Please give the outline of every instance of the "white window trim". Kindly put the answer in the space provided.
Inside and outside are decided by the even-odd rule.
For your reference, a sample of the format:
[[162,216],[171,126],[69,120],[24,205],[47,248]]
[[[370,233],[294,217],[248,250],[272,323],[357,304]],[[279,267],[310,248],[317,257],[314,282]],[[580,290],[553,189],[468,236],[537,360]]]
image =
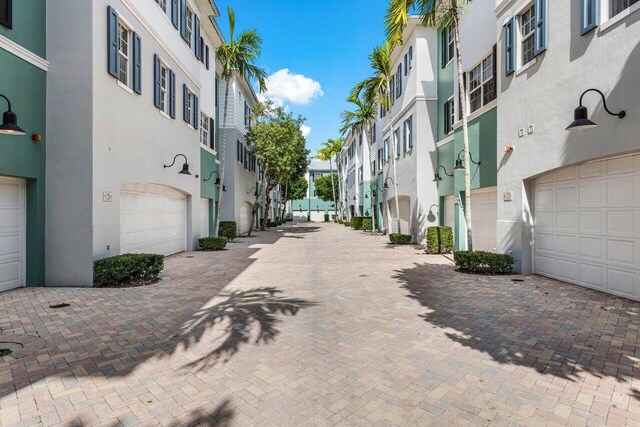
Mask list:
[[120,48],[121,37],[120,36],[120,27],[123,27],[127,32],[127,54],[126,58],[127,62],[126,69],[126,82],[122,82],[120,79],[120,67],[118,67],[118,75],[117,79],[123,86],[129,87],[131,83],[132,78],[132,74],[133,48],[133,37],[134,32],[124,19],[120,16],[118,16],[118,35],[117,33],[118,41],[118,49],[117,53],[118,57],[118,64],[120,64],[122,56]]
[[[529,1],[520,8],[516,14],[516,21],[517,29],[516,36],[517,40],[515,44],[515,50],[514,54],[516,55],[516,71],[518,71],[522,68],[526,67],[529,68],[530,64],[535,63],[536,59],[535,52],[533,59],[527,63],[523,65],[522,50],[522,44],[524,40],[522,33],[522,22],[521,18],[523,13],[530,9],[536,3],[533,1]],[[534,15],[534,28],[528,38],[535,37],[535,12]]]
[[[443,68],[447,68],[454,60],[457,54],[455,47],[455,34],[454,37],[454,52],[452,56]],[[444,55],[444,52],[443,53]]]
[[133,95],[134,93],[133,89],[121,82],[120,80],[116,79],[116,85],[130,94]]
[[[188,35],[188,39],[187,43],[189,47],[193,47],[192,40],[193,38],[194,40],[194,20],[195,14],[192,7],[187,3],[185,6],[186,10],[185,12],[186,14],[185,20],[187,25],[186,26],[186,31]],[[189,22],[189,12],[191,15],[191,19]]]
[[[497,89],[497,77],[494,72],[495,67],[497,58],[493,56],[493,49],[490,53],[483,57],[480,61],[475,63],[472,67],[470,67],[466,77],[467,79],[466,84],[468,89],[466,90],[467,100],[467,111],[470,112],[471,102],[471,92],[470,88],[471,80],[470,72],[479,66],[481,75],[480,88],[481,94],[482,106],[477,110],[469,114],[469,116],[483,109],[486,105],[490,105],[495,99],[484,105],[485,88],[485,84],[491,80],[484,80],[484,61],[491,57],[493,62],[492,63],[492,78],[495,82]],[[535,59],[531,62],[535,62]]]
[[[171,0],[156,0],[156,4],[159,9],[165,14],[169,13],[166,11],[170,10],[170,7],[168,3]],[[165,8],[164,10],[160,4],[160,1],[163,1],[165,6]]]
[[161,57],[159,57],[161,70],[160,69],[161,89],[161,103],[162,101],[162,70],[165,69],[166,71],[165,82],[166,86],[164,89],[164,108],[159,110],[164,113],[168,114],[168,110],[170,109],[169,102],[169,85],[170,73],[171,69],[165,61],[163,61]]
[[207,131],[207,140],[209,140],[211,136],[210,121],[211,117],[202,111],[199,112],[199,116],[198,118],[200,127],[199,130],[199,136],[201,145],[208,147],[208,141],[205,145],[202,141],[203,132],[205,128],[203,125],[203,116],[207,118],[207,123],[206,127]]
[[167,119],[171,120],[171,117],[165,112],[159,109],[158,110],[159,114]]
[[[467,116],[467,121],[470,122],[476,119],[485,113],[497,107],[497,98],[492,101],[481,108],[477,110],[473,113]],[[458,120],[454,125],[454,131],[462,127],[462,120]],[[439,143],[443,144],[449,141],[449,137],[442,139]]]
[[456,121],[457,114],[456,113],[456,107],[455,98],[456,97],[452,96],[446,101],[447,104],[452,101],[453,101],[453,107],[450,111],[450,115],[452,113],[454,117],[453,116],[453,121],[451,124],[451,128],[449,132],[445,132],[445,135],[449,135],[453,133],[455,129],[454,128]]
[[606,31],[613,26],[620,22],[624,20],[632,14],[640,10],[640,2],[633,5],[623,11],[612,17],[609,16],[610,10],[610,0],[600,0],[601,21],[600,26],[598,32],[602,32]]

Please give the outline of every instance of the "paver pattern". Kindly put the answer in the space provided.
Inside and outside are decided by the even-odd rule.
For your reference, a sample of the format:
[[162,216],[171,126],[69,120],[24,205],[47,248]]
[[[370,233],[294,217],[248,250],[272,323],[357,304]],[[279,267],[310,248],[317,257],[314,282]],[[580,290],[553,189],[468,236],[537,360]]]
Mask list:
[[[0,294],[0,332],[3,336],[28,335],[45,341],[45,347],[21,358],[0,358],[0,425],[262,425],[640,425],[639,340],[640,304],[536,276],[515,283],[512,277],[481,277],[456,273],[447,257],[425,255],[419,248],[390,246],[386,237],[357,232],[335,224],[288,225],[232,244],[229,250],[216,253],[187,253],[167,258],[163,281],[152,286],[123,289],[23,289]],[[71,306],[53,310],[49,305],[66,302]]]

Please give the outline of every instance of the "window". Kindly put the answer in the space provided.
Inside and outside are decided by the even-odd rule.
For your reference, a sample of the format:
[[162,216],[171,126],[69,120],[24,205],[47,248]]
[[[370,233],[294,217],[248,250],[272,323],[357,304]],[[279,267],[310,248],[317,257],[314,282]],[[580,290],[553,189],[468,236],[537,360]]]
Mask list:
[[610,0],[610,18],[620,13],[631,6],[639,2],[640,0]]
[[185,35],[185,39],[190,47],[192,46],[192,42],[193,26],[194,16],[193,12],[189,6],[187,6],[186,9],[186,22]]
[[201,144],[210,147],[211,139],[210,118],[202,112],[200,115],[200,140]]
[[12,0],[0,0],[0,25],[4,26],[9,29],[12,29]]
[[358,169],[358,182],[362,182],[363,180],[363,168],[361,165]]
[[455,39],[454,26],[449,26],[451,27],[444,28],[441,33],[442,43],[442,68],[446,67],[453,59],[455,54]]
[[453,130],[453,125],[455,122],[455,112],[454,99],[452,98],[445,102],[444,107],[444,133],[447,134],[451,133]]
[[401,63],[398,67],[396,77],[396,98],[400,97],[402,93],[402,65]]
[[237,150],[236,148],[237,154],[237,161],[240,163],[242,163],[243,153],[242,149],[244,148],[239,140],[237,140]]
[[118,27],[118,51],[119,59],[118,80],[122,83],[128,86],[129,84],[129,67],[130,45],[130,30],[121,23],[123,22],[119,22]]
[[374,122],[371,128],[371,144],[375,144],[376,143],[377,135],[376,136],[377,131],[377,127],[375,122]]
[[167,11],[167,0],[156,0],[157,3],[160,8],[166,13]]
[[384,165],[384,149],[378,149],[377,154],[378,171],[382,172]]
[[195,105],[195,96],[191,90],[185,85],[183,87],[184,103],[183,120],[189,124],[192,124],[192,119]]
[[[411,69],[412,67],[413,51],[413,47],[411,46],[409,47],[408,56],[408,69]],[[408,73],[408,70],[405,70],[405,73]]]
[[399,128],[397,128],[394,132],[395,147],[396,153],[395,152],[396,157],[399,157],[400,153],[400,149],[401,129]]
[[160,66],[160,102],[159,107],[162,112],[167,112],[167,99],[168,77],[169,73],[168,72],[168,68],[162,64]]
[[390,90],[391,88],[391,100],[395,99],[395,93],[396,77],[394,74],[391,79]]
[[245,126],[250,127],[252,122],[251,121],[251,117],[252,111],[247,102],[245,100],[244,102],[244,120]]
[[405,148],[404,146],[405,151],[409,150],[414,147],[413,146],[413,131],[412,127],[413,121],[413,116],[411,115],[404,123],[404,140]]
[[375,160],[373,162],[372,160],[371,167],[371,174],[374,175],[376,174],[376,166],[377,164]]
[[390,142],[389,138],[386,138],[384,141],[384,156],[385,162],[388,162],[390,158]]
[[469,95],[470,113],[473,113],[496,98],[496,90],[494,71],[494,55],[493,53],[484,59],[475,67],[469,73]]
[[535,4],[520,15],[521,44],[522,57],[521,55],[522,66],[530,62],[534,59],[535,55]]

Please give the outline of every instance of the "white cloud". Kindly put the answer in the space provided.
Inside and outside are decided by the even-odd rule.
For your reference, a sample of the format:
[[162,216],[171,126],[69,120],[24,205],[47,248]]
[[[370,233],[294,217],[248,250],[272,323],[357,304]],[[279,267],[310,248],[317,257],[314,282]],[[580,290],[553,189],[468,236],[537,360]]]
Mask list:
[[311,132],[312,128],[308,126],[303,124],[304,125],[301,125],[300,129],[302,133],[305,138],[309,136]]
[[268,90],[264,95],[265,98],[274,101],[275,105],[284,105],[285,102],[304,105],[309,104],[313,99],[325,95],[319,82],[300,74],[292,74],[289,69],[282,69],[270,75],[267,79],[266,85]]

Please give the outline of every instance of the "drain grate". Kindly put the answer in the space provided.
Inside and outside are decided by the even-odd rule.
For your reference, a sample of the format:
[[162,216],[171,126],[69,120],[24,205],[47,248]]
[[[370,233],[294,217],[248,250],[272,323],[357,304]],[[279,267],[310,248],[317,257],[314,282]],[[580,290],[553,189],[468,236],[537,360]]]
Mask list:
[[56,309],[61,308],[65,308],[70,306],[70,304],[66,303],[59,303],[61,304],[50,305],[50,308]]

